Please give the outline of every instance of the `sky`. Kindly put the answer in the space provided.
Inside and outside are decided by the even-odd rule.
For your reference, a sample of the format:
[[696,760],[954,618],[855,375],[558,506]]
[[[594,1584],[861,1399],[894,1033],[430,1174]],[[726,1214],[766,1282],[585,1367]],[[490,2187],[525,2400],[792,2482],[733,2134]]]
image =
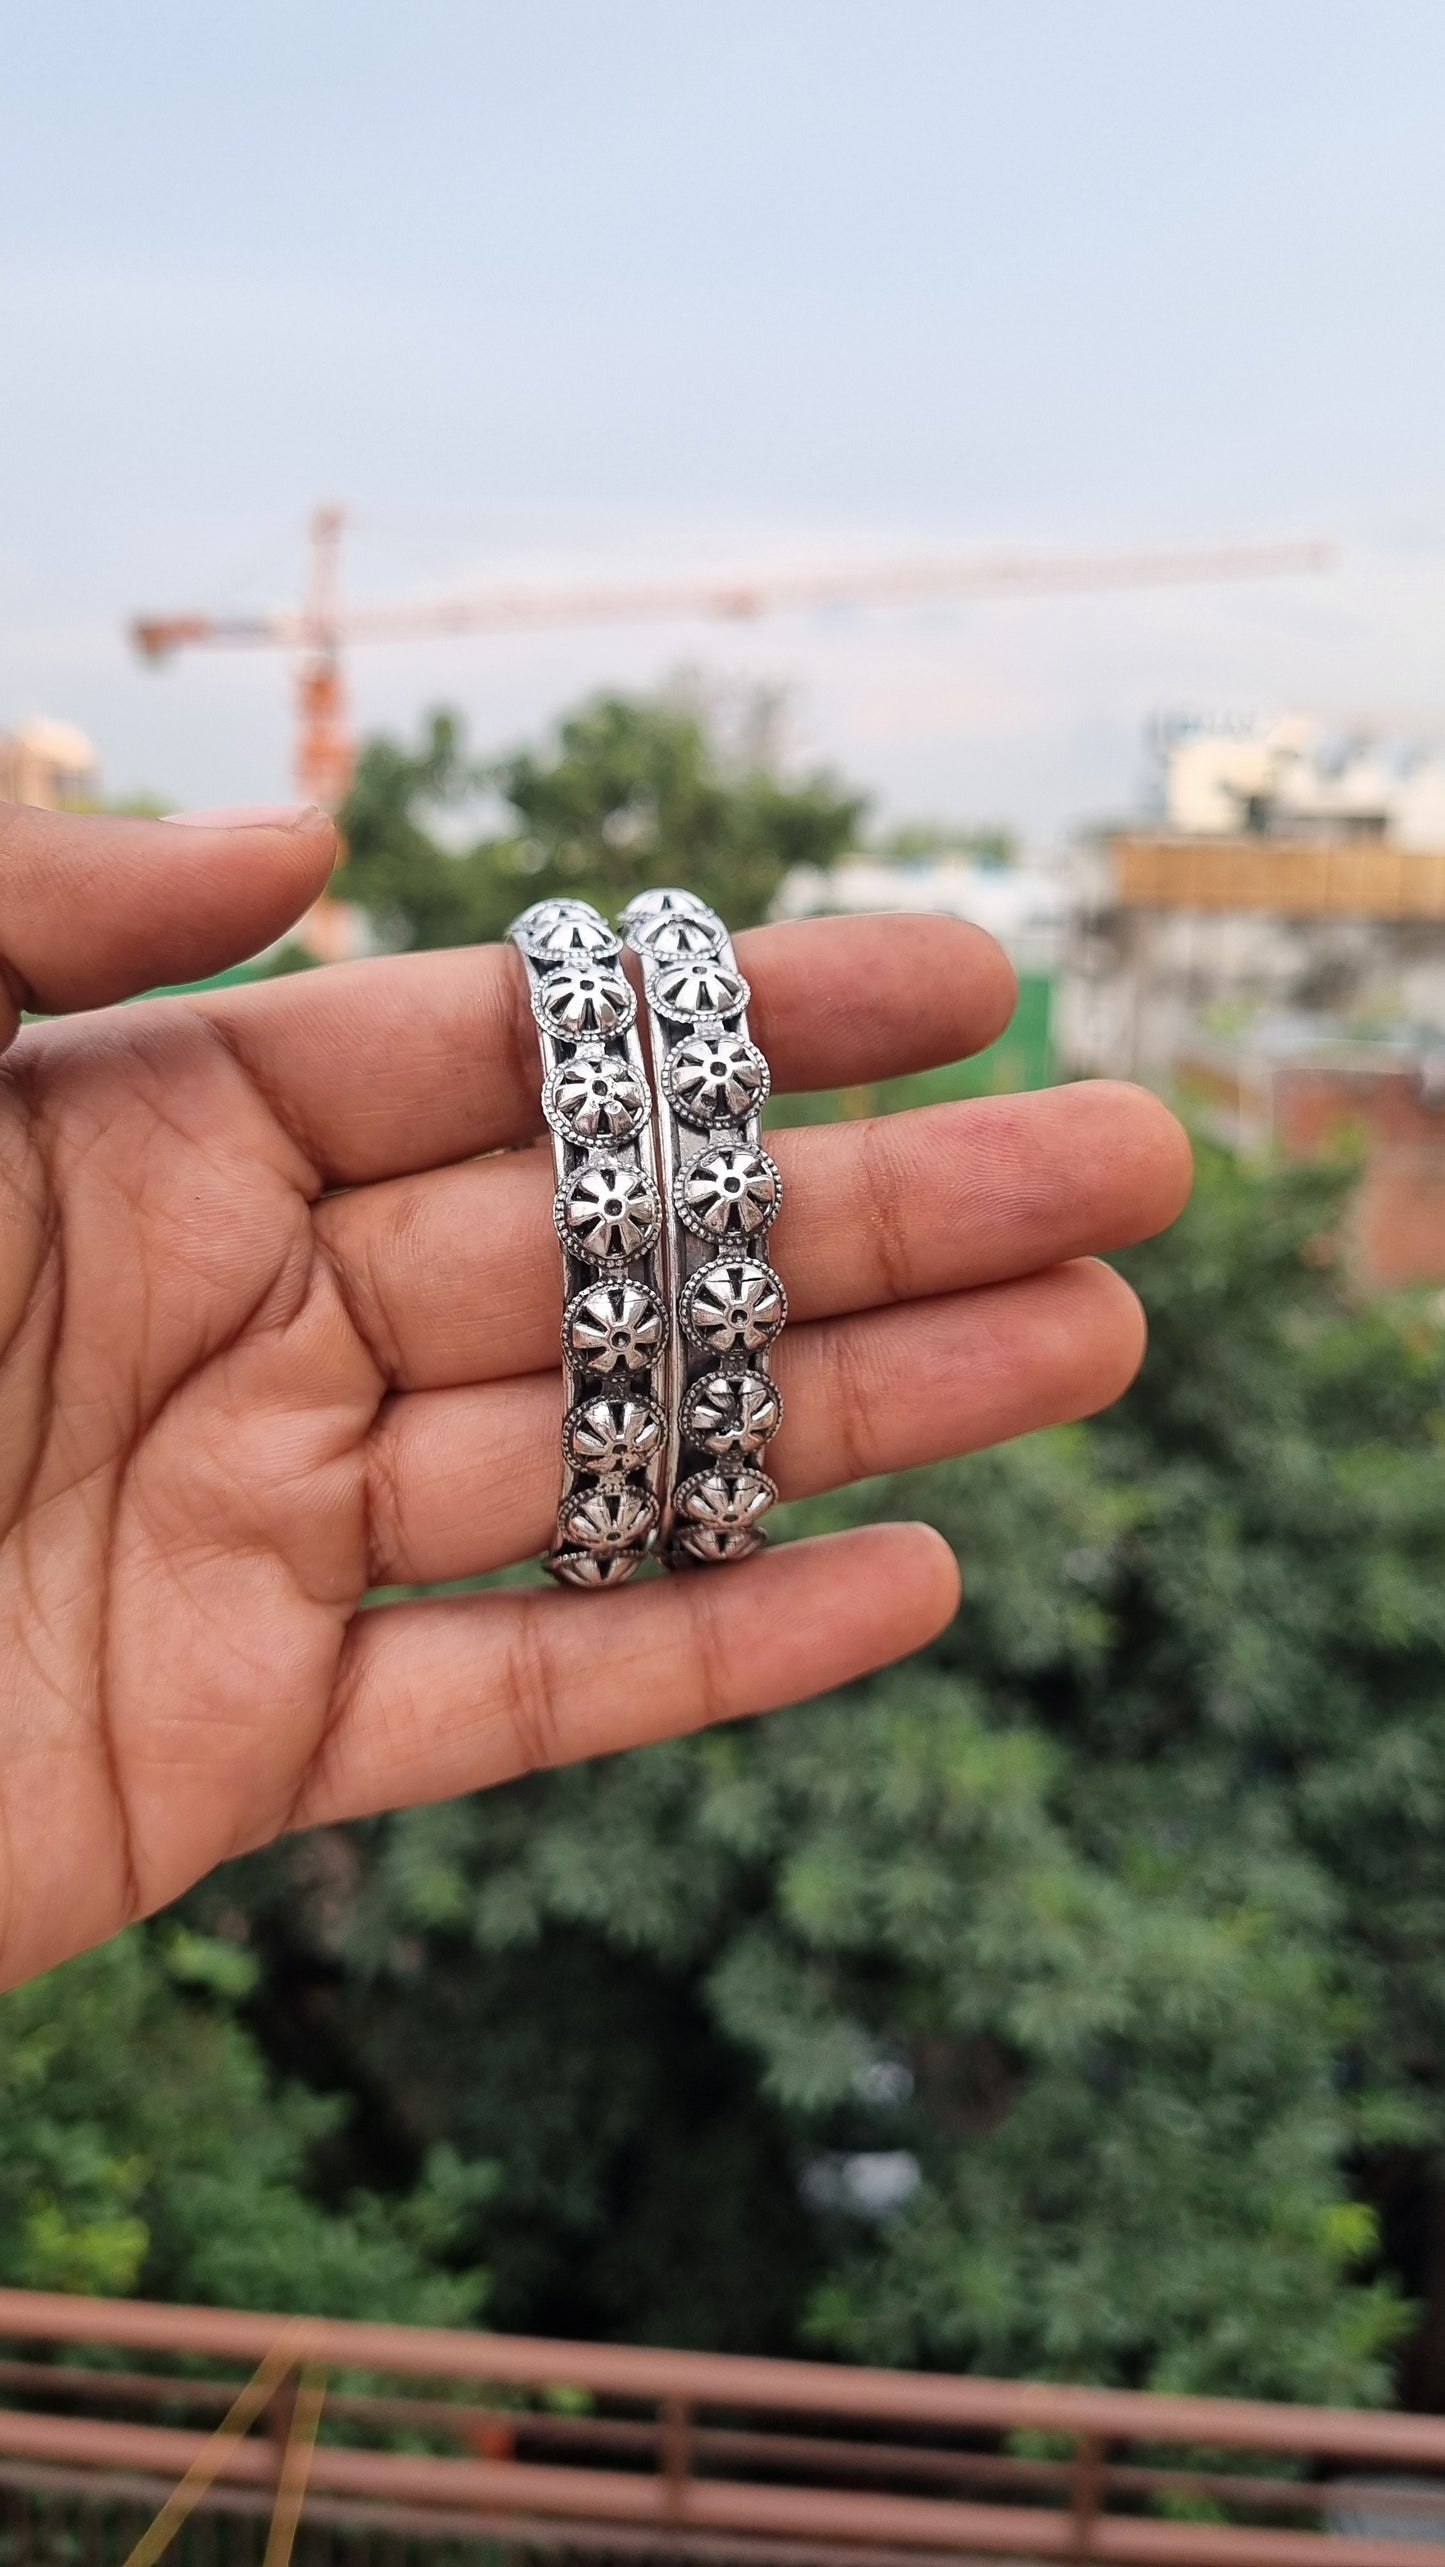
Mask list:
[[762,681],[784,690],[787,754],[866,786],[880,818],[1009,823],[1040,839],[1132,805],[1145,783],[1144,727],[1161,710],[1292,710],[1445,734],[1445,10],[1426,0],[508,0],[0,0],[0,725],[38,710],[80,722],[100,746],[108,786],[195,804],[288,792],[289,673],[276,653],[191,653],[160,673],[136,664],[122,630],[135,610],[285,604],[299,591],[309,507],[334,498],[350,510],[345,579],[358,600],[451,594],[501,578],[547,582],[988,551],[1082,552],[1320,536],[1338,545],[1337,568],[1317,579],[791,617],[744,628],[680,624],[368,647],[350,662],[359,723],[406,732],[436,703],[460,708],[479,754],[532,737],[597,686],[650,687],[684,668],[724,690]]

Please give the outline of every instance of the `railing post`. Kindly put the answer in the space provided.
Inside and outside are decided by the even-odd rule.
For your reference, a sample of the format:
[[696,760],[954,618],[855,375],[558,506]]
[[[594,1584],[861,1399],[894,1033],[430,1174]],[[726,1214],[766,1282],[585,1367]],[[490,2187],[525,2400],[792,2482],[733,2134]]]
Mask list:
[[1087,2559],[1092,2547],[1094,2530],[1104,2491],[1106,2443],[1099,2435],[1081,2435],[1077,2437],[1072,2484],[1071,2523],[1071,2554],[1076,2559]]
[[275,2387],[264,2408],[261,2421],[263,2430],[275,2450],[277,2478],[279,2482],[285,2452],[293,2429],[300,2386],[294,2371],[288,2371]]
[[511,2461],[516,2457],[517,2429],[514,2414],[503,2410],[473,2410],[477,2420],[466,2427],[465,2438],[479,2456],[490,2460]]
[[311,2462],[326,2392],[326,2373],[317,2365],[306,2365],[294,2386],[289,2378],[278,2392],[267,2415],[272,2432],[276,2433],[285,2412],[285,2434],[278,2457],[276,2494],[263,2567],[289,2567],[297,2529],[305,2502]]
[[693,2409],[688,2401],[668,2396],[660,2402],[661,2458],[664,2487],[664,2510],[669,2519],[680,2520],[684,2514],[693,2453]]

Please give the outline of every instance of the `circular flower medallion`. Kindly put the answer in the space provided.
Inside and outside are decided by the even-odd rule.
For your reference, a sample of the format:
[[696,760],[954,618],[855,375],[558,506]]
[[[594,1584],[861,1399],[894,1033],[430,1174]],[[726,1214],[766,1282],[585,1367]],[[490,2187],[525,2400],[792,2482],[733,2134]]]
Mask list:
[[666,1437],[662,1414],[649,1402],[620,1394],[590,1399],[570,1411],[563,1425],[564,1456],[573,1467],[606,1476],[647,1468],[661,1451]]
[[781,1177],[769,1155],[749,1144],[720,1143],[706,1149],[677,1172],[673,1197],[680,1220],[697,1236],[723,1245],[749,1238],[764,1230],[775,1217],[781,1203]]
[[649,1490],[623,1479],[605,1482],[574,1497],[564,1508],[560,1520],[560,1532],[565,1542],[611,1552],[642,1544],[655,1525],[658,1511],[656,1499]]
[[623,1280],[595,1284],[574,1297],[564,1315],[564,1349],[573,1363],[603,1375],[649,1369],[667,1340],[667,1318],[656,1295],[647,1287]]
[[656,1012],[669,1021],[690,1026],[697,1018],[731,1017],[746,1007],[750,994],[748,985],[736,968],[719,961],[704,958],[662,965],[648,974],[649,995]]
[[668,1055],[663,1073],[664,1090],[679,1116],[694,1127],[707,1129],[722,1121],[740,1122],[759,1110],[769,1094],[769,1072],[762,1052],[754,1045],[735,1033],[719,1032],[689,1034]]
[[622,925],[631,934],[641,926],[658,917],[710,915],[706,903],[697,895],[687,890],[670,887],[654,887],[636,894],[626,905],[621,914]]
[[559,1190],[553,1207],[556,1226],[565,1247],[594,1264],[624,1263],[643,1253],[656,1238],[661,1222],[661,1206],[655,1185],[644,1171],[609,1158],[601,1158],[584,1167]]
[[671,1547],[674,1557],[711,1565],[738,1561],[754,1554],[765,1546],[766,1534],[760,1527],[718,1529],[703,1525],[689,1525],[678,1532]]
[[726,1461],[745,1461],[762,1449],[777,1431],[782,1419],[782,1399],[775,1384],[759,1372],[705,1374],[693,1382],[684,1399],[681,1414],[682,1431],[688,1440]]
[[551,1072],[543,1089],[543,1106],[548,1122],[563,1139],[580,1147],[624,1141],[639,1133],[647,1120],[648,1096],[642,1076],[625,1060],[607,1058],[597,1046],[586,1047]]
[[748,1469],[734,1475],[713,1470],[696,1474],[680,1483],[675,1495],[674,1510],[679,1527],[694,1526],[716,1534],[751,1532],[777,1499],[777,1487],[766,1474]]
[[633,948],[659,964],[717,956],[728,936],[722,921],[708,914],[667,913],[638,922],[629,931]]
[[556,1036],[576,1041],[625,1031],[634,1021],[637,1003],[623,972],[606,964],[562,966],[548,973],[533,991],[533,1009],[540,1022]]
[[604,1552],[565,1549],[549,1553],[544,1564],[551,1575],[561,1583],[580,1588],[599,1588],[619,1585],[634,1575],[643,1557],[640,1551]]
[[711,1264],[697,1271],[684,1288],[679,1307],[682,1326],[692,1342],[710,1353],[722,1354],[736,1350],[755,1352],[769,1345],[782,1329],[787,1315],[786,1298],[778,1275],[760,1261],[741,1259]]
[[512,937],[535,964],[542,966],[611,958],[617,954],[620,940],[586,902],[556,899],[536,903],[513,925]]

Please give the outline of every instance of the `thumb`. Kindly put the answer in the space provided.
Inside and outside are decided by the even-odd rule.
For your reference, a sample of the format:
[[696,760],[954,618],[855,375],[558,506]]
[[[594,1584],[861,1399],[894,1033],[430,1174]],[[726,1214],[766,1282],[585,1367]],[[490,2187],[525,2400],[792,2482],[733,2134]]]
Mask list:
[[179,814],[170,821],[57,813],[0,803],[0,1049],[13,1038],[22,1008],[47,1013],[104,1004],[161,983],[202,978],[260,950],[290,925],[323,890],[337,853],[331,820],[315,806],[262,806]]

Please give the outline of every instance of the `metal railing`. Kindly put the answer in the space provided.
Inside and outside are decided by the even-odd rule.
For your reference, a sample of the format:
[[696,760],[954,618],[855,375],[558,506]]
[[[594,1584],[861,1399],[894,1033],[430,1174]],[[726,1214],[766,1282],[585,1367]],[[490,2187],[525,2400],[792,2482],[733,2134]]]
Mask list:
[[1114,2567],[1445,2567],[1445,2419],[951,2376],[0,2291],[0,2567],[153,2567],[164,2551],[180,2567],[285,2567],[294,2542],[301,2567],[477,2550],[705,2561],[717,2567],[908,2567],[949,2558],[1100,2560]]

